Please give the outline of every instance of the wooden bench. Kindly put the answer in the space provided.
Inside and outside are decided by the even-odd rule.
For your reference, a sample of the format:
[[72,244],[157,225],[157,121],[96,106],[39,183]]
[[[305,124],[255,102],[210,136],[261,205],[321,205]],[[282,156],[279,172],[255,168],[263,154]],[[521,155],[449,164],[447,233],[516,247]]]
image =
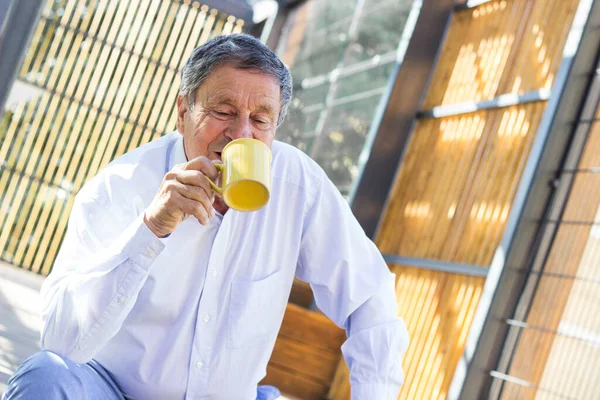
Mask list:
[[326,399],[341,357],[341,352],[340,348],[346,337],[345,331],[339,328],[325,316],[292,303],[288,303],[283,323],[271,358],[267,368],[267,375],[261,384],[269,384],[278,387],[282,393],[304,400],[319,400]]

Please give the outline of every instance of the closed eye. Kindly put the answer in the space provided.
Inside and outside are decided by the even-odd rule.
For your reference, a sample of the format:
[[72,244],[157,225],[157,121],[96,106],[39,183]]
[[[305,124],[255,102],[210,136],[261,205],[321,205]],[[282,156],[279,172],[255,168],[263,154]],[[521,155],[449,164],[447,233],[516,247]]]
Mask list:
[[262,129],[267,129],[271,126],[271,122],[269,120],[259,119],[254,119],[254,121],[255,125]]
[[234,113],[226,111],[222,111],[212,110],[211,115],[216,119],[223,121],[227,121],[233,118],[235,115]]

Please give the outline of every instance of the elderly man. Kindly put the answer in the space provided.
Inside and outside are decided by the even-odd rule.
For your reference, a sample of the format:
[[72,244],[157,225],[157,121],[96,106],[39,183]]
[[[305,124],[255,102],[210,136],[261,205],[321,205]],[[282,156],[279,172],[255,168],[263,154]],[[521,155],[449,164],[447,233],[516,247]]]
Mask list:
[[[218,36],[195,50],[183,68],[177,106],[177,130],[116,159],[80,190],[70,217],[68,232],[54,268],[42,287],[43,307],[42,351],[28,359],[9,382],[6,399],[22,399],[272,399],[280,395],[274,387],[256,387],[264,375],[281,324],[294,276],[311,283],[318,307],[349,335],[341,350],[350,369],[353,399],[376,400],[395,399],[403,380],[401,357],[409,341],[403,321],[396,316],[394,279],[373,243],[366,237],[342,197],[320,167],[299,150],[274,140],[276,129],[283,120],[291,98],[291,78],[288,69],[267,47],[248,35]],[[212,190],[206,178],[217,179],[221,152],[228,143],[239,138],[255,138],[272,148],[272,193],[269,203],[259,211],[243,213],[229,208]]]

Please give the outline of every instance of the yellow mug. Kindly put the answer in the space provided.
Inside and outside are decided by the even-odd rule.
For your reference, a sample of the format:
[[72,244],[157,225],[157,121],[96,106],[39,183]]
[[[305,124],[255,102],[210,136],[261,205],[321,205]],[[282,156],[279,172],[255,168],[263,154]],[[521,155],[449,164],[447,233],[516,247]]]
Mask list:
[[209,183],[214,191],[223,197],[226,204],[233,209],[246,212],[255,211],[266,205],[270,197],[271,178],[270,167],[272,156],[270,148],[259,140],[248,138],[241,138],[233,141],[226,145],[221,154],[223,164],[214,164],[221,172],[222,189],[209,179]]

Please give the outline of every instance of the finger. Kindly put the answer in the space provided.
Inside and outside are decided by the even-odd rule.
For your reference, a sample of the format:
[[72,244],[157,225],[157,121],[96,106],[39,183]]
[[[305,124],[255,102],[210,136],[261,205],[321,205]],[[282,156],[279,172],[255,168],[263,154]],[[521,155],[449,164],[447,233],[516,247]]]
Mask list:
[[191,200],[201,203],[208,212],[209,218],[213,218],[213,209],[212,205],[214,201],[214,192],[210,189],[210,195],[207,194],[204,188],[199,187],[190,185],[185,185],[179,182],[178,192],[184,197]]
[[182,198],[180,207],[182,212],[189,215],[193,215],[197,219],[200,224],[205,225],[209,223],[210,218],[207,210],[202,203],[186,198]]
[[219,172],[211,160],[204,156],[200,156],[191,160],[185,164],[184,163],[183,170],[195,170],[200,171],[206,175],[206,176],[214,181],[219,176]]
[[[194,187],[202,190],[212,203],[214,199],[215,194],[213,190],[207,177],[200,171],[191,170],[189,171],[180,171],[176,176],[176,181],[187,187]],[[195,191],[195,189],[189,189]]]

